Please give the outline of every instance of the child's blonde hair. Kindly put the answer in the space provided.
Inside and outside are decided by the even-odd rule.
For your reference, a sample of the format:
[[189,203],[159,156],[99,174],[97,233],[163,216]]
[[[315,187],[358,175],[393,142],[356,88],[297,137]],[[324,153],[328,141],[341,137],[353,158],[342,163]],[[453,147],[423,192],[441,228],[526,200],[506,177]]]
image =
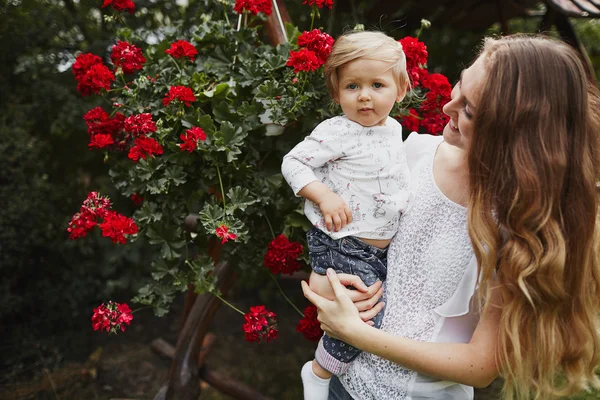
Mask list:
[[391,69],[398,88],[404,89],[409,82],[409,78],[406,69],[406,58],[400,43],[391,37],[381,32],[369,31],[358,31],[344,34],[336,40],[332,50],[324,67],[324,75],[329,93],[332,98],[336,98],[339,90],[338,72],[338,68],[349,62],[362,58],[386,62],[391,64]]

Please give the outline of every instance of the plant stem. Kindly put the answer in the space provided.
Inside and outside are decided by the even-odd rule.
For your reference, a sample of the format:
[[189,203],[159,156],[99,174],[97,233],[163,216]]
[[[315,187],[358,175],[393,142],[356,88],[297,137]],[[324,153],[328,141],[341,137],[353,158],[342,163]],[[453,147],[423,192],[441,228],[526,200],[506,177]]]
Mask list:
[[219,182],[222,196],[223,206],[224,211],[226,207],[225,195],[222,180],[220,172],[219,165],[215,163],[217,171],[219,180]]
[[168,57],[173,61],[173,62],[176,66],[178,70],[179,74],[180,82],[181,84],[182,71],[176,60],[171,56]]
[[227,7],[224,7],[224,16],[226,21],[229,26],[230,24],[230,23],[227,12]]
[[304,315],[286,295],[275,277],[272,273],[269,273],[270,276],[273,280],[277,286],[280,292],[287,302],[299,313],[301,317],[304,317]]
[[244,315],[246,314],[234,306],[230,303],[223,299],[220,295],[213,293],[214,296],[218,298],[224,303],[242,315]]
[[267,215],[265,213],[265,217],[271,232],[274,239],[276,237],[273,229],[269,219]]

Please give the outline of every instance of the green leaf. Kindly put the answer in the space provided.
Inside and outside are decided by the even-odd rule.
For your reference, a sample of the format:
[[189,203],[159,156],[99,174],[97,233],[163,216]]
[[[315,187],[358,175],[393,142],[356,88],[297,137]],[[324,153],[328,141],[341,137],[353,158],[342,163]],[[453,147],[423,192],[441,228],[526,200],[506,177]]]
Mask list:
[[227,103],[220,100],[213,108],[214,119],[219,122],[241,123],[242,119],[236,112],[232,112]]
[[167,168],[165,172],[165,177],[176,186],[186,183],[186,179],[187,175],[181,166],[174,165]]
[[232,188],[227,192],[227,196],[230,200],[227,210],[227,214],[231,215],[237,209],[245,211],[246,207],[257,202],[257,199],[252,198],[249,194],[250,193],[248,189],[237,186],[237,187]]
[[135,219],[136,221],[143,224],[149,224],[155,222],[157,222],[161,220],[163,216],[162,212],[158,210],[158,207],[156,203],[149,201],[144,201],[142,206],[137,212],[136,210]]

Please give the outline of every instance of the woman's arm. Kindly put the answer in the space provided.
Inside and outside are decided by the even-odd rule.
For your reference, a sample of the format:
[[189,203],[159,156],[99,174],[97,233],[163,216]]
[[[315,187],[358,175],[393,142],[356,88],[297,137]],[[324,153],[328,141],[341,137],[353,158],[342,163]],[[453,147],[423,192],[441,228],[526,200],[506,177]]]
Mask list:
[[329,336],[340,339],[364,351],[377,355],[410,369],[429,376],[477,387],[486,387],[498,374],[498,368],[495,361],[497,334],[501,312],[498,294],[495,290],[490,297],[491,304],[481,317],[470,343],[434,343],[418,341],[395,336],[381,330],[370,327],[362,322],[355,307],[346,294],[335,273],[328,272],[328,278],[335,295],[335,300],[328,300],[314,293],[304,281],[302,285],[305,296],[318,307],[321,327]]

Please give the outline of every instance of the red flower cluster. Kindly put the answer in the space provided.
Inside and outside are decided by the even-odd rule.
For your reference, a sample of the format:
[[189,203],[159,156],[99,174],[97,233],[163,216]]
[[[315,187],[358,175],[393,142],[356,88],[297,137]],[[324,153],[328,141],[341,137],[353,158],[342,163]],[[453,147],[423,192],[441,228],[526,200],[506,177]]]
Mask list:
[[201,128],[197,127],[193,127],[190,129],[186,130],[186,133],[180,135],[180,139],[184,142],[179,145],[182,151],[187,151],[191,153],[196,149],[198,141],[205,141],[207,137],[205,133]]
[[310,340],[315,342],[319,340],[324,333],[320,326],[320,323],[317,318],[318,315],[316,306],[311,304],[305,308],[304,312],[304,316],[298,323],[296,327],[296,331],[302,333],[306,339]]
[[117,67],[121,67],[124,73],[129,74],[134,72],[143,68],[143,65],[146,61],[141,49],[127,42],[122,41],[118,41],[116,45],[112,49],[111,56],[112,63]]
[[425,44],[417,39],[409,36],[399,40],[401,44],[406,57],[407,65],[407,70],[412,82],[413,87],[419,84],[423,75],[423,72],[428,72],[424,68],[427,63],[428,53]]
[[165,53],[170,55],[175,58],[189,57],[190,61],[194,61],[196,56],[198,55],[198,51],[193,45],[186,41],[182,40],[179,40],[173,43],[172,43],[169,49],[165,50]]
[[244,316],[246,322],[243,326],[246,341],[253,342],[260,342],[265,339],[268,342],[277,338],[278,331],[275,318],[276,314],[270,311],[268,311],[264,305],[250,307],[250,312],[246,313]]
[[306,48],[302,48],[298,51],[290,51],[290,56],[287,61],[286,65],[294,68],[294,72],[297,73],[301,71],[307,71],[305,72],[313,71],[317,69],[322,65],[314,52],[309,50]]
[[235,0],[234,11],[239,14],[241,14],[245,11],[247,11],[256,16],[260,11],[268,16],[272,13],[272,0]]
[[298,37],[297,42],[300,47],[304,47],[313,52],[314,52],[321,65],[325,64],[334,44],[334,38],[318,29],[313,29],[311,32],[305,31]]
[[229,232],[228,227],[224,225],[220,225],[222,226],[217,227],[215,231],[216,236],[222,239],[222,244],[228,241],[229,240],[234,240],[238,237],[235,233]]
[[138,232],[138,228],[131,218],[119,214],[113,211],[107,211],[104,217],[104,221],[99,226],[104,237],[110,237],[113,243],[117,243],[126,244],[126,239],[124,234],[132,235]]
[[307,4],[310,6],[315,6],[319,8],[323,8],[324,5],[331,9],[333,5],[333,0],[304,0],[302,4]]
[[442,111],[443,106],[450,101],[450,96],[452,88],[446,77],[441,74],[429,74],[426,68],[428,54],[425,44],[409,36],[399,40],[406,55],[407,65],[407,69],[414,88],[418,86],[426,90],[425,97],[419,110],[410,109],[408,115],[401,117],[401,121],[404,127],[412,131],[416,131],[421,127],[431,134],[437,135],[442,131],[449,119]]
[[94,65],[98,64],[102,64],[102,59],[98,56],[91,53],[82,53],[77,57],[75,62],[72,67],[72,71],[74,76],[77,81],[80,81],[89,69]]
[[264,258],[264,264],[273,274],[281,273],[290,275],[297,271],[301,268],[301,262],[297,259],[303,252],[303,246],[298,242],[290,242],[284,234],[281,234],[269,243],[267,252]]
[[79,213],[75,214],[69,224],[67,230],[70,234],[71,240],[86,236],[89,231],[102,219],[103,221],[99,226],[102,231],[103,236],[110,237],[113,243],[126,243],[124,235],[134,234],[138,232],[138,228],[131,218],[126,217],[110,210],[111,204],[109,198],[100,196],[97,192],[90,192],[87,198],[83,203],[80,209]]
[[129,325],[133,318],[132,312],[126,303],[120,304],[115,302],[109,301],[107,306],[103,304],[93,309],[92,326],[95,331],[100,330],[100,331],[104,330],[111,333],[117,333],[119,329],[124,332],[126,330],[125,325]]
[[97,224],[98,219],[104,218],[111,206],[110,200],[106,197],[100,196],[98,192],[90,192],[86,200],[84,200],[79,212],[74,215],[69,223],[67,230],[70,234],[70,238],[74,240],[78,238],[86,236],[89,231]]
[[408,110],[409,114],[406,116],[402,117],[401,124],[407,129],[412,132],[413,131],[418,131],[420,125],[420,121],[421,119],[418,115],[417,111],[413,108],[412,108]]
[[115,79],[114,75],[102,62],[101,58],[95,55],[88,53],[78,55],[72,68],[73,74],[78,82],[77,89],[84,97],[93,93],[99,93],[102,89],[109,90],[111,83]]
[[143,136],[135,137],[134,145],[135,146],[131,147],[129,152],[128,157],[136,163],[140,158],[145,159],[150,155],[155,154],[159,155],[163,153],[163,148],[155,139]]
[[182,102],[189,107],[196,99],[196,98],[193,92],[190,88],[183,86],[171,86],[168,93],[163,99],[163,103],[166,108],[172,101],[177,100]]
[[102,6],[102,8],[104,8],[110,5],[111,6],[116,10],[121,12],[124,11],[129,11],[131,15],[132,14],[133,14],[135,7],[135,6],[132,0],[104,0],[104,2]]
[[144,135],[150,133],[156,132],[157,127],[156,126],[152,119],[152,115],[148,113],[143,113],[141,114],[133,115],[124,120],[124,128],[126,132],[131,133],[137,135]]

